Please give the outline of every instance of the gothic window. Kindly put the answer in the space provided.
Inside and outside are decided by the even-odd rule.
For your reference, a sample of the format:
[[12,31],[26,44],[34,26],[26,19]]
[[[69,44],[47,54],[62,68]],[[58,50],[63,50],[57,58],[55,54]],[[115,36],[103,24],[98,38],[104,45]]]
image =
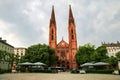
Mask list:
[[54,40],[54,36],[52,34],[52,40]]
[[52,34],[51,39],[54,40],[54,30],[52,28]]
[[72,33],[72,39],[74,39],[74,35]]
[[61,55],[64,59],[65,55],[65,51],[61,51]]
[[59,53],[59,50],[56,51]]
[[73,29],[71,29],[71,33],[73,34]]
[[71,38],[74,39],[74,36],[73,29],[71,29]]
[[54,33],[53,28],[52,30],[52,36]]

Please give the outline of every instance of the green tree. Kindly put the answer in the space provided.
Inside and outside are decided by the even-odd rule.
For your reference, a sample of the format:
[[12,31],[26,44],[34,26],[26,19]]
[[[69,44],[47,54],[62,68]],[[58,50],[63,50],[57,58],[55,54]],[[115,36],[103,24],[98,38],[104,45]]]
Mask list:
[[57,61],[58,57],[56,56],[55,55],[55,50],[44,44],[43,45],[41,44],[35,44],[37,45],[33,45],[29,47],[28,48],[26,52],[25,57],[24,55],[21,59],[21,62],[42,62],[48,65],[49,66],[50,66]]
[[120,60],[120,53],[119,51],[116,55],[117,59]]
[[109,58],[107,55],[107,50],[105,46],[99,46],[95,51],[95,53],[93,55],[95,54],[94,59],[96,62],[104,61]]
[[95,46],[91,44],[87,44],[83,46],[80,46],[76,54],[76,62],[79,64],[83,64],[83,63],[95,61],[95,62],[106,61],[108,61],[105,59],[108,59],[106,47],[104,46],[99,46],[99,47],[95,49]]
[[19,57],[21,56],[18,55],[14,55],[14,63],[17,65],[20,61]]
[[8,66],[10,69],[13,64],[14,59],[14,55],[15,54],[4,51],[0,50],[0,62],[8,62]]
[[117,58],[112,56],[113,57],[109,57],[107,61],[108,62],[112,65],[112,67],[116,69],[117,68],[117,64],[118,62]]
[[95,49],[94,45],[88,44],[87,44],[83,46],[79,46],[79,48],[77,52],[75,58],[76,56],[76,61],[79,65],[85,63],[85,62],[89,62],[92,61],[91,56],[94,52],[95,50]]

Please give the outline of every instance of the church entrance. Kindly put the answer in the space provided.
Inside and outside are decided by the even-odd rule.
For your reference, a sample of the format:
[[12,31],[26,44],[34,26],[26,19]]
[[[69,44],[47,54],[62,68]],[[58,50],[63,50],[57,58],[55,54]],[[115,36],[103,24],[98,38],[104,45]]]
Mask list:
[[57,66],[60,67],[67,69],[69,69],[69,61],[65,60],[61,60],[63,61],[59,60],[57,63]]

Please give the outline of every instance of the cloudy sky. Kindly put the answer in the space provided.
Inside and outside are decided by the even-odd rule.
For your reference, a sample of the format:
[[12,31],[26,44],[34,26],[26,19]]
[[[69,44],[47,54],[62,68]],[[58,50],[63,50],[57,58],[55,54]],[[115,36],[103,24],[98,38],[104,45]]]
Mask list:
[[16,47],[27,47],[33,44],[42,43],[48,44],[49,23],[51,14],[51,9],[53,4],[54,6],[56,19],[57,27],[57,44],[62,38],[63,36],[64,40],[68,42],[68,31],[67,33],[68,25],[68,17],[69,5],[71,4],[72,9],[74,18],[75,20],[77,31],[77,40],[78,46],[81,45],[85,45],[83,44],[90,43],[96,45],[96,46],[101,45],[101,42],[107,42],[105,43],[111,42],[115,42],[120,41],[120,0],[0,0],[0,36],[3,39],[7,40],[8,43]]

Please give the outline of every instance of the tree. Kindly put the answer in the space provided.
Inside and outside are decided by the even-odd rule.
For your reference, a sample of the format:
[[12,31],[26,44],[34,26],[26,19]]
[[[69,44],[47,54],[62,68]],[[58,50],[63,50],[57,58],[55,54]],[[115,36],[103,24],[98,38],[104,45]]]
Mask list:
[[117,59],[120,60],[120,53],[119,51],[116,55]]
[[56,60],[57,62],[58,57],[56,56],[55,55],[55,50],[44,44],[43,45],[41,44],[35,44],[37,45],[33,45],[29,47],[28,48],[26,52],[25,57],[24,55],[21,59],[21,62],[42,62],[48,65],[49,66],[51,66]]
[[113,57],[109,57],[107,62],[111,64],[113,68],[117,68],[117,64],[118,62],[117,58],[112,56]]
[[8,62],[8,66],[10,69],[13,64],[14,59],[14,55],[15,54],[4,51],[0,50],[0,62]]
[[18,55],[14,55],[14,62],[16,65],[20,62],[20,58],[19,60],[20,56]]
[[2,62],[3,56],[1,49],[0,52],[0,62]]
[[107,54],[107,50],[105,46],[100,46],[94,51],[96,52],[92,55],[96,54],[94,58],[95,61],[97,62],[104,61],[108,58]]
[[88,44],[87,44],[83,46],[79,46],[79,48],[77,52],[75,58],[76,56],[76,61],[79,65],[85,63],[85,62],[89,62],[92,61],[91,56],[94,52],[95,50],[94,45]]
[[91,62],[94,61],[95,62],[106,61],[106,59],[108,59],[106,47],[104,46],[99,46],[99,47],[95,49],[95,46],[90,44],[87,44],[83,46],[80,46],[76,54],[76,61],[78,64],[82,64],[87,62]]

